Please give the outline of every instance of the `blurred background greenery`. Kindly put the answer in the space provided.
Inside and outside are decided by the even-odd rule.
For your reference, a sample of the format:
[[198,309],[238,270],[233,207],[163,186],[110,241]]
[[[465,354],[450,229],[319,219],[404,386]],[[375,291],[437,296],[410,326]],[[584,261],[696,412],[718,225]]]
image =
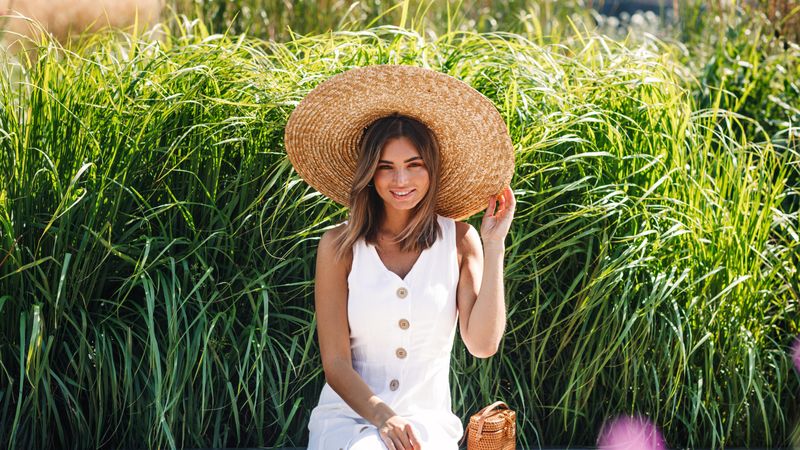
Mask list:
[[355,66],[391,63],[427,66],[464,80],[492,100],[507,122],[518,157],[513,183],[519,206],[507,247],[506,280],[510,325],[500,353],[488,360],[473,359],[457,341],[451,379],[455,411],[463,418],[491,400],[502,397],[519,412],[520,446],[593,446],[602,423],[619,414],[644,413],[663,429],[670,447],[788,447],[800,419],[800,381],[787,351],[799,332],[798,297],[800,290],[800,150],[800,51],[792,25],[798,16],[795,2],[674,2],[655,13],[607,15],[603,3],[539,1],[478,2],[206,1],[169,0],[161,42],[97,33],[66,51],[50,40],[39,43],[39,58],[29,70],[3,63],[0,91],[0,439],[9,448],[107,448],[304,446],[308,416],[324,381],[315,334],[313,287],[315,247],[322,232],[346,218],[346,210],[324,198],[299,179],[284,154],[283,131],[287,117],[304,95],[328,77]]
[[[624,18],[639,11],[650,20],[647,11],[656,14],[657,20],[647,31],[667,36],[671,34],[684,40],[694,37],[703,39],[708,32],[705,28],[711,23],[729,25],[737,14],[762,15],[791,40],[797,41],[800,23],[796,9],[798,3],[791,0],[752,0],[741,2],[726,0],[709,1],[689,0],[576,0],[554,1],[510,0],[443,1],[421,0],[402,1],[374,0],[368,1],[314,0],[166,0],[169,10],[201,18],[213,32],[247,33],[264,39],[285,40],[295,33],[303,35],[323,33],[332,30],[350,29],[373,25],[397,25],[412,28],[420,32],[428,30],[440,33],[448,30],[503,31],[545,37],[556,43],[564,33],[574,31],[569,21],[592,30],[598,23],[604,31],[615,31],[602,28],[606,23],[603,16],[623,17],[619,27],[628,28],[639,24],[637,19],[625,22]],[[714,16],[720,16],[719,22],[714,21]]]

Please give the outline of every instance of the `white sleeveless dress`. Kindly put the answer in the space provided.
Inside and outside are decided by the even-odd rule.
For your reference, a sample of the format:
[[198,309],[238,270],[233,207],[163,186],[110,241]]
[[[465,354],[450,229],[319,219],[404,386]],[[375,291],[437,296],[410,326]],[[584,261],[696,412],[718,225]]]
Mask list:
[[[436,215],[443,234],[430,248],[424,249],[404,279],[387,269],[378,255],[375,247],[361,239],[353,246],[353,263],[348,279],[349,295],[347,309],[353,367],[361,375],[372,391],[398,414],[411,422],[424,448],[439,450],[456,450],[464,430],[461,421],[452,411],[449,378],[450,359],[457,322],[456,291],[459,275],[457,257],[455,222],[452,218]],[[349,407],[326,382],[316,405],[310,414],[308,450],[378,450],[386,448],[375,427]]]

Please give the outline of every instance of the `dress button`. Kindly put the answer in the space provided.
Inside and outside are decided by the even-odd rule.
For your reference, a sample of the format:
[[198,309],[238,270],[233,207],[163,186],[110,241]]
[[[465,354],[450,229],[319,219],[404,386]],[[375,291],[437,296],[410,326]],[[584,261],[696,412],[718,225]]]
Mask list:
[[405,319],[400,319],[399,322],[399,327],[404,330],[408,329],[410,325],[409,321]]
[[396,379],[392,379],[389,385],[391,391],[396,391],[399,387],[399,381]]
[[405,358],[407,355],[407,353],[405,349],[401,347],[399,347],[396,351],[396,356],[401,359]]
[[401,287],[397,289],[397,296],[402,299],[406,297],[408,292],[406,288],[405,287]]

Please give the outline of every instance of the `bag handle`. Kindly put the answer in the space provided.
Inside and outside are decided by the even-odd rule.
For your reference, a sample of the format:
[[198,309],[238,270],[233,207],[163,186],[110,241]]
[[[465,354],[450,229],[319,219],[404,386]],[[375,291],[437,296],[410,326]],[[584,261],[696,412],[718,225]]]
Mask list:
[[497,401],[485,407],[477,413],[481,415],[479,420],[482,422],[493,410],[499,406],[503,406],[506,409],[510,409],[506,403],[502,401]]
[[494,409],[502,405],[506,409],[510,409],[506,403],[502,401],[497,401],[485,407],[479,411],[480,416],[478,420],[478,428],[476,436],[479,441],[482,436],[482,431],[483,425],[485,420]]
[[[502,401],[497,401],[481,409],[477,414],[481,414],[479,418],[479,423],[476,438],[480,439],[482,435],[482,431],[483,423],[485,419],[491,412],[493,410],[499,406],[503,406],[506,409],[510,409],[506,403]],[[469,433],[469,426],[467,426],[466,430],[459,443],[459,447],[461,447],[466,439]]]

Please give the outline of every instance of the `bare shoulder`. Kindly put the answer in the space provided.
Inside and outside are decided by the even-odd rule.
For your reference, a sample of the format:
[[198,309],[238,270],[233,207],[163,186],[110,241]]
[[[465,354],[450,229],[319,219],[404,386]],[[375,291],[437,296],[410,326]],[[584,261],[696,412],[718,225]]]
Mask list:
[[344,272],[345,276],[349,273],[352,262],[352,250],[346,252],[343,256],[343,260],[337,260],[335,255],[336,251],[335,243],[341,234],[343,234],[346,228],[346,224],[342,223],[333,228],[326,230],[321,237],[318,245],[317,258],[320,266],[330,268],[334,267],[345,268]]
[[338,225],[325,231],[322,235],[320,241],[320,246],[326,245],[332,248],[335,239],[337,238],[345,231],[346,227],[346,223],[342,223]]
[[461,266],[461,262],[464,256],[470,257],[476,254],[480,249],[481,242],[480,237],[476,229],[470,224],[466,222],[455,221],[456,237],[459,266]]
[[456,232],[457,238],[460,241],[467,233],[470,229],[474,229],[471,224],[467,223],[468,222],[455,221]]

